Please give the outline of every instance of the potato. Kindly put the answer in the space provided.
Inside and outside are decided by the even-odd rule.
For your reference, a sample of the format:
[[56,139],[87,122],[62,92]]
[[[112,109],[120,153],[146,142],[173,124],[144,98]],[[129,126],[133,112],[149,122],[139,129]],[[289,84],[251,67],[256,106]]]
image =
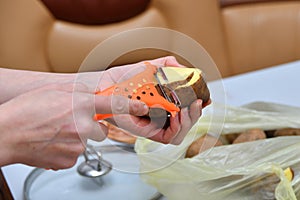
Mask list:
[[276,130],[265,130],[266,137],[269,138],[273,138],[274,136],[274,134]]
[[233,144],[237,144],[240,143],[253,141],[262,139],[266,139],[266,135],[264,131],[261,129],[255,128],[257,129],[251,129],[247,130],[239,135],[233,142]]
[[241,133],[232,133],[224,135],[224,137],[228,144],[232,144],[233,142]]
[[[110,87],[104,90],[95,92],[96,95],[111,96],[109,95],[122,96],[130,99],[142,101],[149,106],[149,113],[144,116],[153,119],[158,122],[163,121],[160,127],[164,127],[168,125],[168,119],[171,115],[175,116],[179,112],[181,108],[187,107],[193,103],[197,99],[202,99],[203,103],[203,107],[210,103],[210,93],[203,77],[202,71],[196,68],[178,67],[170,67],[168,66],[160,68],[147,62],[147,66],[144,71],[139,73],[127,80],[121,81]],[[100,114],[95,117],[96,120],[101,120],[106,117]]]
[[[175,91],[175,92],[181,103],[181,107],[187,107],[197,99],[202,99],[203,103],[204,104],[208,103],[210,99],[210,93],[206,83],[203,77],[202,71],[196,68],[181,68],[167,67],[163,69],[165,70],[166,75],[171,74],[168,76],[169,82],[164,84],[163,83],[163,87],[166,92],[169,96],[171,96],[170,92],[171,90]],[[178,73],[176,73],[172,72],[171,70],[173,70]]]
[[215,146],[220,146],[224,144],[220,141],[220,140],[213,136],[207,134],[207,135],[201,137],[195,140],[189,147],[186,152],[185,158],[190,158],[196,155],[205,151],[206,150]]
[[285,128],[283,129],[279,129],[275,131],[274,136],[274,137],[285,136],[300,136],[300,129],[294,128]]
[[[194,68],[165,67],[162,69],[168,80],[166,80],[162,77],[160,73],[158,73],[158,78],[161,83],[162,89],[165,93],[172,101],[176,102],[177,98],[180,102],[180,107],[182,108],[190,106],[194,101],[198,99],[202,99],[204,107],[210,103],[210,92],[204,79],[201,70]],[[149,114],[150,118],[164,118],[168,115],[163,109],[155,108],[151,108]],[[156,89],[161,96],[164,96],[163,93],[158,85],[156,85]],[[175,95],[171,93],[174,91]]]

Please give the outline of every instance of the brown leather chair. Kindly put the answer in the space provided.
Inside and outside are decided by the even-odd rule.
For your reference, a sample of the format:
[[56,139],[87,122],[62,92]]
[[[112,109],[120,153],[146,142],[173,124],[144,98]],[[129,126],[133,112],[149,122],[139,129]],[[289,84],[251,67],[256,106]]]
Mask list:
[[300,59],[300,0],[221,0],[221,16],[224,33],[224,38],[226,42],[226,51],[228,66],[231,70],[231,74],[236,74],[263,68],[288,62],[294,61]]
[[193,0],[182,1],[168,0],[152,0],[145,10],[139,14],[135,16],[116,23],[97,25],[89,25],[70,22],[55,18],[47,7],[41,1],[37,0],[17,1],[19,0],[0,0],[0,65],[4,67],[44,71],[63,72],[75,72],[78,68],[85,57],[97,44],[116,33],[134,28],[145,27],[164,27],[176,30],[186,34],[190,36],[207,48],[218,63],[223,74],[227,75],[226,69],[221,67],[227,63],[223,54],[221,25],[218,13],[218,2],[214,0],[207,0],[203,1]]
[[6,67],[44,71],[63,72],[75,72],[78,68],[85,57],[97,44],[116,33],[133,28],[149,26],[165,26],[165,22],[158,10],[151,6],[141,13],[135,16],[117,23],[94,25],[90,25],[75,23],[57,19],[43,3],[42,1],[36,0],[21,1],[15,0],[0,0],[0,7],[0,65]]
[[[300,0],[187,0],[183,1],[169,0],[152,0],[145,9],[135,15],[117,22],[95,25],[89,25],[70,22],[56,18],[45,5],[42,1],[36,0],[19,1],[15,0],[0,0],[0,66],[19,69],[59,72],[76,72],[86,55],[100,42],[117,33],[134,28],[145,27],[166,27],[183,33],[193,38],[205,48],[217,65],[223,77],[267,67],[299,59],[300,55],[299,45],[300,41],[300,17]],[[120,64],[133,61],[124,59]]]

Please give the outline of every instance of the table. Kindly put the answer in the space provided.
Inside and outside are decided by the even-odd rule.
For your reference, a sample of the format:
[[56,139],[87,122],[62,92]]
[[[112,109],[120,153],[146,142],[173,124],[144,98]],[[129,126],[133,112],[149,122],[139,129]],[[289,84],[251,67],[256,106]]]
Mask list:
[[[244,105],[253,102],[258,101],[275,102],[273,103],[286,104],[292,106],[300,107],[300,84],[299,80],[300,74],[300,61],[298,61],[289,63],[273,67],[260,70],[231,77],[223,79],[223,83],[225,90],[226,100],[225,104],[236,106]],[[210,89],[217,99],[222,99],[222,97],[218,96],[223,94],[213,91],[217,91],[220,84],[219,81],[209,83]]]
[[0,171],[0,200],[12,200],[12,195],[4,177],[3,178],[3,174],[1,170]]
[[[208,84],[211,92],[213,99],[223,99],[225,93],[225,103],[229,105],[238,106],[257,101],[263,101],[284,104],[300,107],[300,86],[299,82],[300,70],[300,61],[296,61],[278,66],[231,77],[211,82]],[[31,167],[19,164],[17,164],[8,166],[1,168],[9,186],[14,199],[19,200],[23,200],[23,186],[26,178],[33,168]],[[220,84],[224,85],[224,94],[220,90]]]

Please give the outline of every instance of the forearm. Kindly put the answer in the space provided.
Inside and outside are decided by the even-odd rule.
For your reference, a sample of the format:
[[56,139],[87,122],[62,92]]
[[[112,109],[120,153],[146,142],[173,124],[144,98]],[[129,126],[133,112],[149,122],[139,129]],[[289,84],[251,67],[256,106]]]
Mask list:
[[54,83],[65,83],[74,81],[75,77],[75,74],[65,74],[53,73],[39,72],[20,70],[15,70],[0,68],[0,104],[1,104],[19,95],[29,91],[36,88],[49,84]]

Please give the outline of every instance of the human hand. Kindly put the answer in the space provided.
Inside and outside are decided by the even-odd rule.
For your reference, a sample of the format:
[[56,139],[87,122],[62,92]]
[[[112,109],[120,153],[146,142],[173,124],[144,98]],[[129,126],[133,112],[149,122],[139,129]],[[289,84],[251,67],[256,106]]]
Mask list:
[[107,131],[107,127],[93,120],[94,114],[99,111],[112,112],[111,107],[117,107],[114,111],[120,113],[128,113],[139,116],[144,115],[148,112],[148,108],[145,108],[143,103],[122,98],[100,97],[86,92],[86,87],[81,84],[69,84],[65,85],[49,85],[25,93],[5,103],[0,105],[0,131],[1,135],[0,140],[0,166],[15,163],[21,163],[33,166],[45,168],[58,169],[68,168],[74,165],[79,155],[84,151],[86,140],[89,138],[100,141],[106,137]]
[[97,90],[101,90],[101,91],[117,83],[119,83],[128,79],[129,79],[135,75],[144,71],[146,66],[144,62],[149,62],[154,65],[161,67],[165,66],[184,67],[178,63],[175,57],[171,56],[170,56],[159,58],[157,59],[144,61],[132,64],[114,67],[107,70],[100,76],[94,76],[94,73],[88,73],[85,79],[84,76],[80,77],[83,73],[78,76],[78,79],[82,80],[88,85],[93,86],[90,88],[95,88],[95,83],[98,87]]
[[165,127],[160,124],[164,124],[167,119],[161,119],[165,120],[158,125],[156,122],[151,121],[151,119],[139,117],[129,116],[123,116],[125,115],[120,116],[116,115],[111,119],[107,119],[110,123],[114,124],[123,129],[137,136],[144,137],[161,143],[168,144],[173,144],[177,145],[181,143],[188,132],[197,121],[202,113],[202,100],[199,99],[193,102],[189,108],[183,108],[175,117],[171,116],[169,126]]
[[[108,121],[138,136],[146,137],[155,141],[166,143],[179,144],[183,139],[192,126],[193,126],[201,115],[202,111],[202,100],[197,100],[188,108],[184,108],[174,117],[170,117],[170,125],[166,128],[154,122],[150,119],[138,117],[128,116],[127,117],[123,115],[121,117],[116,115],[112,119],[108,119]],[[128,79],[134,75],[141,72],[145,69],[144,66],[144,62],[117,68],[113,68],[107,71],[106,75],[100,85],[103,86],[102,83],[107,87],[107,83],[116,83],[121,82]],[[173,66],[182,67],[176,60],[175,58],[170,56],[150,61],[147,61],[155,65],[162,66]],[[166,118],[161,120],[167,120]]]

